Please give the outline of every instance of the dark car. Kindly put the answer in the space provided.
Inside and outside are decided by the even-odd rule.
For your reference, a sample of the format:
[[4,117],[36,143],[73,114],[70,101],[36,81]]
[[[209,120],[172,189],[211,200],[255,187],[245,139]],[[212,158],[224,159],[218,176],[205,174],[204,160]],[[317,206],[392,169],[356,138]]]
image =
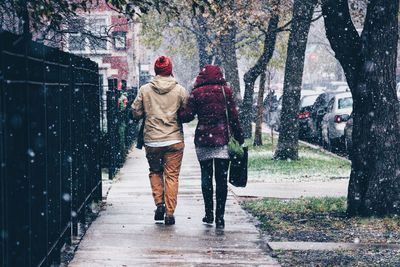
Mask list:
[[311,116],[314,103],[319,96],[320,95],[317,94],[313,95],[307,95],[302,97],[301,99],[300,106],[300,110],[298,115],[299,123],[299,138],[308,140],[313,138],[313,133]]
[[311,120],[311,129],[314,142],[321,144],[322,142],[322,132],[321,123],[323,119],[323,118],[327,112],[327,109],[329,101],[337,94],[341,92],[342,91],[328,91],[319,95],[314,104],[312,108],[310,122]]

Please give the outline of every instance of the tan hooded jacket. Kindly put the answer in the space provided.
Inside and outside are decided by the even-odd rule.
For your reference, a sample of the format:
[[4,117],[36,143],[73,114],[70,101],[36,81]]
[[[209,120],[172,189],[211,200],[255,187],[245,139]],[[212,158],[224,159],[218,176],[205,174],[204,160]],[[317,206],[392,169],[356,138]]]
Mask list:
[[167,77],[156,75],[151,82],[142,86],[139,91],[137,96],[132,105],[133,112],[133,116],[138,119],[145,116],[144,137],[144,142],[159,142],[175,140],[183,140],[183,133],[182,126],[178,121],[177,115],[179,108],[183,105],[186,100],[186,90],[178,84],[174,77]]

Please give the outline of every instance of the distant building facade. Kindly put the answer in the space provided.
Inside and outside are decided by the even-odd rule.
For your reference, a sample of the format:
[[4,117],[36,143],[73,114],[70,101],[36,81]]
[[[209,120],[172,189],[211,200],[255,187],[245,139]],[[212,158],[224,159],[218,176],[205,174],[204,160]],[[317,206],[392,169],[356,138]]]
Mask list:
[[83,56],[88,57],[99,65],[100,81],[106,88],[108,85],[108,79],[117,79],[119,87],[125,86],[121,81],[126,81],[126,85],[128,89],[138,86],[139,81],[138,58],[138,26],[130,20],[115,11],[106,4],[104,0],[94,1],[88,12],[79,14],[79,16],[70,21],[68,26],[68,30],[63,46],[63,50]]

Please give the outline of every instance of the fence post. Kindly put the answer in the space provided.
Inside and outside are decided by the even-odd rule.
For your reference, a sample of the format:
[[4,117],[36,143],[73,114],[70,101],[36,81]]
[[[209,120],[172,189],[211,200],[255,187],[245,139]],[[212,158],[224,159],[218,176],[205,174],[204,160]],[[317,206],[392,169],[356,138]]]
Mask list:
[[93,103],[92,109],[93,115],[92,119],[95,123],[95,127],[93,139],[93,144],[94,148],[93,152],[97,162],[96,167],[96,172],[97,176],[100,180],[95,179],[94,184],[97,188],[94,194],[94,201],[101,202],[103,198],[103,184],[101,172],[101,144],[100,140],[101,124],[100,126],[101,120],[101,115],[100,104],[102,100],[100,83],[99,76],[99,71],[98,66],[96,63],[95,68],[96,71],[92,73],[92,80],[95,85],[92,89],[93,91],[93,95],[97,101],[92,101]]
[[75,56],[71,56],[71,71],[72,75],[71,79],[72,83],[71,98],[71,107],[70,111],[71,121],[71,177],[71,216],[72,232],[72,236],[74,237],[78,236],[78,229],[77,206],[78,198],[76,190],[76,165],[79,161],[76,156],[76,145],[77,141],[76,134],[76,121],[75,123],[76,118],[75,111],[73,103],[75,103],[76,99],[76,94],[77,72],[76,64],[78,63]]
[[117,79],[108,79],[107,103],[107,127],[108,137],[109,153],[110,151],[109,158],[109,179],[112,180],[116,171],[117,159],[117,153],[118,153],[116,148],[117,144],[116,135],[116,127],[118,119],[116,115],[117,115],[116,105],[117,101],[117,96],[116,92],[117,84]]
[[62,134],[62,170],[62,204],[62,229],[66,229],[66,232],[64,236],[65,243],[69,245],[72,243],[72,223],[71,219],[72,205],[72,141],[72,117],[71,113],[72,93],[74,89],[73,72],[73,60],[71,55],[64,55],[63,65],[64,63],[63,74],[61,74],[63,86],[62,99],[61,112],[62,116],[60,133]]
[[4,84],[3,61],[2,53],[3,51],[3,38],[0,38],[0,230],[0,266],[6,266],[6,246],[7,232],[5,220],[5,210],[6,206],[5,197],[5,169],[4,144],[4,135],[5,121],[4,98],[5,100],[4,93]]

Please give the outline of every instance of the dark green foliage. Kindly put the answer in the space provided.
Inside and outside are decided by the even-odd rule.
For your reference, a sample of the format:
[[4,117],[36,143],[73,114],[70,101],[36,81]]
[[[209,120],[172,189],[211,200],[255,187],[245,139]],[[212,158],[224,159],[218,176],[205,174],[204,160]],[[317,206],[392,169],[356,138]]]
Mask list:
[[[23,30],[25,34],[33,31],[48,32],[53,32],[62,31],[63,26],[80,11],[90,12],[91,7],[98,5],[98,0],[54,0],[50,1],[46,0],[2,0],[0,3],[0,12],[8,16],[0,16],[0,27],[7,29],[7,25],[19,24],[20,23],[24,25]],[[146,13],[151,9],[156,9],[159,13],[163,10],[175,11],[168,1],[160,0],[148,0],[144,1],[136,0],[105,0],[107,5],[112,9],[126,16],[133,17],[137,12]]]

